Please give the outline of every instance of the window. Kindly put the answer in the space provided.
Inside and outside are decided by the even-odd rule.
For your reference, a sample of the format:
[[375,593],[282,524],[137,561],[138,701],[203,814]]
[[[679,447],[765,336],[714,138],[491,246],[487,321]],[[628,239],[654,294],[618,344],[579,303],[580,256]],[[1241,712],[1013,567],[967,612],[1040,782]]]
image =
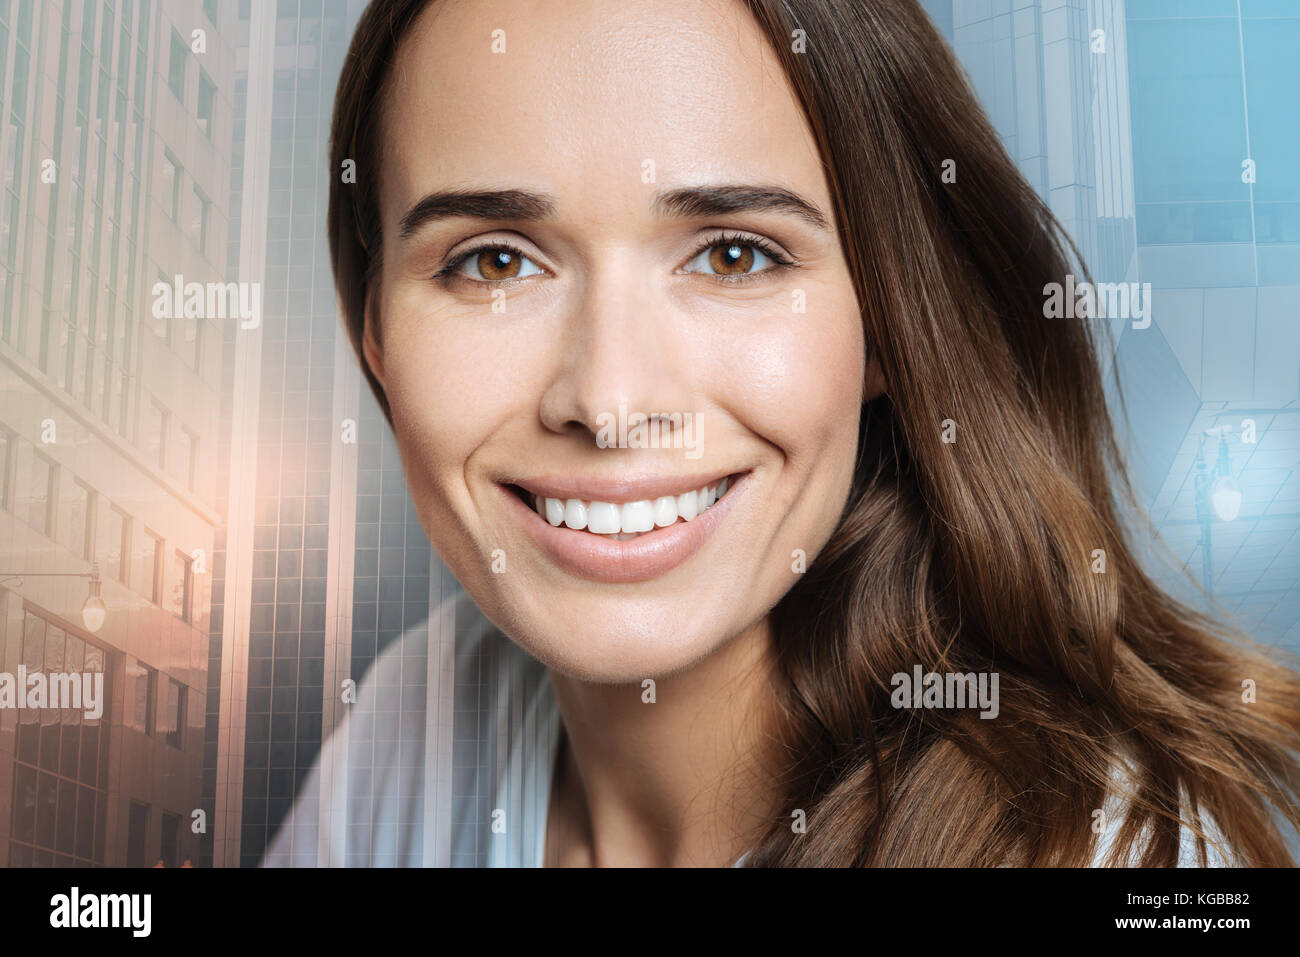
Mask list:
[[196,185],[193,190],[193,216],[191,222],[191,230],[196,239],[199,252],[205,256],[208,251],[208,228],[210,216],[211,202],[202,191]]
[[174,473],[185,485],[188,490],[194,491],[196,485],[197,447],[198,440],[194,433],[187,428],[183,426],[179,429],[179,438],[173,465]]
[[170,413],[155,400],[151,400],[147,415],[145,442],[145,450],[150,456],[154,463],[161,469],[166,468],[167,452],[167,439],[170,426]]
[[164,728],[166,735],[166,741],[169,746],[183,750],[185,720],[187,700],[187,687],[169,678],[168,683],[166,709],[164,717]]
[[[103,863],[106,831],[107,737],[105,725],[112,710],[105,684],[94,710],[103,710],[97,718],[89,707],[28,709],[19,711],[14,728],[14,786],[9,847],[9,866],[84,866]],[[103,676],[106,657],[103,649],[26,610],[20,631],[10,639],[10,648],[19,658],[6,669],[13,672],[21,663],[28,671],[86,673]]]
[[173,30],[171,38],[168,72],[168,85],[177,99],[183,104],[185,100],[185,78],[186,64],[189,53],[188,47],[177,33]]
[[[153,320],[152,327],[155,335],[162,341],[170,346],[172,341],[172,311],[168,310],[161,316],[156,316],[152,307],[149,314]],[[174,281],[159,271],[157,275],[157,282],[171,290],[174,296]],[[173,302],[173,307],[176,311],[180,311],[179,307]]]
[[152,547],[151,600],[156,604],[161,604],[162,599],[164,572],[164,542],[162,538],[153,536]]
[[93,490],[75,478],[72,483],[71,508],[69,523],[67,544],[74,553],[88,561],[94,561],[94,515],[97,495]]
[[179,815],[168,812],[162,812],[162,828],[160,857],[168,867],[179,867],[180,863],[179,854],[179,843],[181,819]]
[[199,368],[201,342],[202,336],[202,320],[197,317],[182,317],[180,321],[181,331],[174,343],[174,347],[188,366],[197,372]]
[[168,609],[186,622],[191,621],[192,561],[187,554],[177,549],[172,554],[171,588],[168,597]]
[[99,508],[97,550],[105,575],[109,578],[126,584],[128,580],[130,545],[130,517],[115,505],[110,504],[107,508]]
[[170,152],[165,150],[162,168],[163,186],[161,197],[164,212],[168,218],[174,221],[179,221],[180,211],[180,201],[181,167],[179,161],[172,156]]
[[146,867],[146,848],[150,810],[150,805],[132,800],[130,804],[127,841],[127,867]]
[[132,582],[137,591],[148,598],[156,604],[161,604],[164,557],[164,540],[146,528],[144,533],[140,552],[135,556],[136,567],[132,575]]
[[144,734],[151,736],[155,734],[155,718],[157,711],[158,672],[132,659],[126,670],[127,677],[133,684],[132,695],[133,711],[130,717],[128,726]]
[[197,117],[200,128],[209,139],[213,139],[213,116],[215,96],[215,86],[205,72],[200,67],[199,74]]
[[33,451],[27,476],[26,487],[21,490],[18,512],[27,524],[48,536],[52,534],[53,527],[55,478],[57,473],[57,468],[53,462],[40,453]]
[[5,430],[0,429],[0,510],[9,510],[11,506],[10,501],[10,482],[11,466],[15,444],[13,436]]

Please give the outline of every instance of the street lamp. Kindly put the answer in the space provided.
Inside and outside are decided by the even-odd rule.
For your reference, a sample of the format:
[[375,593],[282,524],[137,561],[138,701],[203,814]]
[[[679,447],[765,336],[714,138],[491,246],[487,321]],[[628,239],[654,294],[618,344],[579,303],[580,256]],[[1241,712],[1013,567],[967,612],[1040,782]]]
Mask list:
[[81,609],[83,623],[87,630],[96,634],[103,625],[107,614],[107,608],[101,596],[101,582],[98,563],[93,563],[91,572],[81,573],[0,572],[0,583],[16,579],[20,585],[24,577],[80,577],[89,579],[89,591]]
[[100,596],[101,592],[101,582],[97,563],[92,566],[92,571],[89,583],[89,593],[82,607],[83,622],[88,630],[93,633],[97,633],[104,623],[107,613],[106,605]]
[[[1242,503],[1242,493],[1239,483],[1232,477],[1226,427],[1219,426],[1207,430],[1202,434],[1198,448],[1194,481],[1197,519],[1202,529],[1200,545],[1202,553],[1203,584],[1207,592],[1213,596],[1212,524],[1216,517],[1221,521],[1230,522],[1238,517]],[[1206,436],[1219,435],[1219,447],[1213,474],[1209,472],[1204,455]]]
[[1216,515],[1224,521],[1233,521],[1239,514],[1242,502],[1242,493],[1239,485],[1230,473],[1230,460],[1226,436],[1221,433],[1219,451],[1216,463],[1216,478],[1211,489],[1211,502]]

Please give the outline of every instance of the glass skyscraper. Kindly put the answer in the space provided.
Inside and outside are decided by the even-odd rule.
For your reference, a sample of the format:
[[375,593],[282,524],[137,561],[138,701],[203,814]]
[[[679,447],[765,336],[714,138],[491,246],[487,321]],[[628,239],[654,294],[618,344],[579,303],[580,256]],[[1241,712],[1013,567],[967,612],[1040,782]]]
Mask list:
[[[213,468],[218,444],[222,319],[156,308],[155,284],[220,280],[226,238],[234,53],[227,36],[234,10],[215,2],[183,4],[153,0],[19,0],[0,7],[0,424],[0,671],[102,675],[104,693],[98,709],[0,710],[0,859],[13,866],[178,864],[197,857],[199,789],[211,566],[219,493]],[[101,623],[82,611],[96,586],[108,611]]]

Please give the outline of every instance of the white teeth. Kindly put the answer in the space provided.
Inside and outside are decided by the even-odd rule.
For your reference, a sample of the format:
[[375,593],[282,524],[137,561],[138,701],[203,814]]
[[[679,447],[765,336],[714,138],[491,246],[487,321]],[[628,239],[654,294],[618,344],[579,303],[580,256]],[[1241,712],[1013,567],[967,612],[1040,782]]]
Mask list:
[[544,499],[539,495],[538,500],[544,502],[544,506],[538,508],[539,513],[543,513],[549,524],[557,527],[564,522],[566,513],[566,507],[565,503],[557,499]]
[[588,526],[589,517],[587,504],[579,500],[571,499],[565,502],[564,511],[564,522],[570,529],[581,530]]
[[605,502],[592,502],[587,511],[587,528],[592,532],[598,534],[614,534],[622,531],[620,524],[620,510],[618,505]]
[[641,500],[622,504],[572,499],[564,500],[533,495],[534,509],[552,526],[564,525],[571,529],[587,531],[621,541],[655,529],[672,525],[680,520],[689,522],[709,508],[726,493],[731,485],[726,478],[714,486],[686,492],[676,496],[663,496],[653,500]]
[[649,531],[655,527],[654,510],[652,503],[648,499],[624,504],[621,508],[621,530],[625,533],[637,533]]
[[653,507],[654,524],[659,527],[663,527],[676,523],[678,516],[677,499],[672,496],[665,496],[655,500]]
[[680,517],[687,521],[693,520],[699,514],[698,501],[699,492],[694,491],[683,493],[677,497],[677,509]]

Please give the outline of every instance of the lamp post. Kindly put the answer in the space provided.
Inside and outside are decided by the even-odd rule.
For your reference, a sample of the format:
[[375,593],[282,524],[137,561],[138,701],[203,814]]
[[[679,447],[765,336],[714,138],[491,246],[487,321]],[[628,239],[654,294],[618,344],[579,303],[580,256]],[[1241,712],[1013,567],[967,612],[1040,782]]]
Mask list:
[[28,577],[77,577],[89,579],[89,591],[81,609],[83,623],[89,632],[98,633],[106,618],[107,608],[101,596],[101,582],[98,563],[93,563],[91,572],[75,573],[70,572],[62,573],[32,572],[25,571],[15,572],[0,572],[0,583],[16,580],[21,584],[22,579]]
[[1210,507],[1209,496],[1210,481],[1203,454],[1199,450],[1196,462],[1195,485],[1196,513],[1201,529],[1201,537],[1198,544],[1201,552],[1202,561],[1203,585],[1207,593],[1213,596],[1213,572],[1211,543],[1213,515]]
[[[1196,512],[1201,528],[1200,546],[1202,557],[1203,584],[1208,594],[1214,595],[1214,576],[1212,552],[1212,526],[1215,519],[1230,523],[1239,515],[1242,502],[1241,488],[1231,474],[1231,466],[1226,427],[1219,426],[1206,430],[1201,437],[1197,454],[1194,481]],[[1208,469],[1204,454],[1206,436],[1219,436],[1219,446],[1213,474]]]

